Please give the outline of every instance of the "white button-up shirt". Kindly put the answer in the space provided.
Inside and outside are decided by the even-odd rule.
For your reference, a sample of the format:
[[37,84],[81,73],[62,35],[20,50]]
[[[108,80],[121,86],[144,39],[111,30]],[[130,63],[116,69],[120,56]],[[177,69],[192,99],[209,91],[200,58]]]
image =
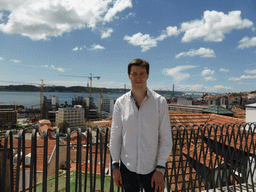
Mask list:
[[110,142],[110,151],[113,163],[117,163],[121,160],[130,171],[140,174],[147,174],[153,171],[156,167],[156,165],[165,166],[172,149],[172,136],[168,109],[166,99],[162,96],[147,88],[147,95],[138,110],[138,108],[131,94],[131,91],[118,98],[115,104],[112,119]]

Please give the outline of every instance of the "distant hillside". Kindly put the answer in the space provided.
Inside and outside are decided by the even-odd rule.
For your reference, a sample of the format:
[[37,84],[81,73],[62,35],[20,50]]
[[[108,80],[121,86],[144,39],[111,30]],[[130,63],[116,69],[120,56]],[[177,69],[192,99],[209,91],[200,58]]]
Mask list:
[[[75,86],[68,87],[62,86],[58,86],[50,87],[46,86],[45,88],[44,86],[44,92],[83,92],[88,93],[90,92],[90,88],[89,87]],[[40,91],[41,88],[33,85],[9,85],[7,86],[0,86],[0,91],[12,91],[19,92],[17,91],[28,92],[36,92]],[[105,93],[125,93],[130,90],[128,89],[124,90],[126,89],[110,88],[102,88],[102,92]],[[157,90],[156,92],[162,95],[168,95],[168,96],[172,95],[172,91],[168,91],[160,90],[162,91]],[[101,92],[101,88],[93,87],[92,88],[92,92],[97,92],[97,93]],[[175,90],[175,96],[183,94],[183,92],[176,92]]]

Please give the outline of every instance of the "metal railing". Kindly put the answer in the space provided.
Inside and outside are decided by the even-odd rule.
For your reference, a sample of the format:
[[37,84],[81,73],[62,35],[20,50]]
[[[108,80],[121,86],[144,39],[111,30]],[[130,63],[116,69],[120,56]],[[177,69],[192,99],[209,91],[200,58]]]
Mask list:
[[[57,128],[56,134],[50,137],[51,133],[46,129],[41,138],[37,138],[37,130],[33,130],[31,136],[31,140],[25,140],[26,130],[19,131],[16,139],[11,131],[6,132],[1,142],[3,146],[0,150],[0,159],[2,153],[2,161],[0,161],[0,191],[78,191],[124,191],[114,184],[111,168],[111,159],[108,146],[110,129],[108,128],[103,130],[99,128],[93,131],[89,129],[83,134],[79,128],[71,133],[69,128],[65,138],[64,138]],[[255,171],[256,167],[255,163],[256,137],[254,124],[213,124],[215,125],[172,126],[173,142],[173,149],[166,165],[165,181],[166,185],[166,191],[256,191],[256,176]]]

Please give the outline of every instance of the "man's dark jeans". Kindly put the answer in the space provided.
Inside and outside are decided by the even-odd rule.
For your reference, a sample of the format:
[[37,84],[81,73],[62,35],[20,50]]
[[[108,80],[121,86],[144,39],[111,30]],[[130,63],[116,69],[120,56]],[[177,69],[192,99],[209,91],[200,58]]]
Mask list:
[[155,170],[150,173],[145,175],[141,174],[138,174],[127,169],[125,165],[121,162],[121,165],[120,169],[122,177],[123,188],[125,189],[125,192],[139,192],[140,190],[141,184],[146,192],[154,192],[154,188],[155,187],[151,188],[151,179],[155,171]]

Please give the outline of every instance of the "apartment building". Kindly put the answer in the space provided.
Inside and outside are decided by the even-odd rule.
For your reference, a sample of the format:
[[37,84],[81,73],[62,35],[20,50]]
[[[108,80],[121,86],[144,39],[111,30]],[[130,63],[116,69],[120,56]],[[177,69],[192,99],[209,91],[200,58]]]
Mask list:
[[11,125],[15,125],[17,122],[17,114],[15,110],[15,105],[0,105],[0,128],[3,127],[7,127]]
[[107,116],[108,117],[112,116],[113,112],[114,103],[114,99],[108,98],[102,98],[102,109],[101,107],[101,98],[98,98],[96,104],[97,110],[98,108],[98,113],[100,113],[100,110],[101,108],[104,115],[104,112],[106,112]]
[[45,95],[44,97],[43,106],[43,119],[49,119],[51,122],[55,122],[56,116],[56,112],[59,106],[59,103],[58,98],[54,97],[56,96],[50,96],[48,99]]
[[66,122],[69,124],[69,127],[79,127],[81,128],[85,126],[84,111],[84,107],[83,109],[81,105],[76,105],[73,107],[59,108],[56,114],[56,125],[58,125],[60,123],[65,121]]

